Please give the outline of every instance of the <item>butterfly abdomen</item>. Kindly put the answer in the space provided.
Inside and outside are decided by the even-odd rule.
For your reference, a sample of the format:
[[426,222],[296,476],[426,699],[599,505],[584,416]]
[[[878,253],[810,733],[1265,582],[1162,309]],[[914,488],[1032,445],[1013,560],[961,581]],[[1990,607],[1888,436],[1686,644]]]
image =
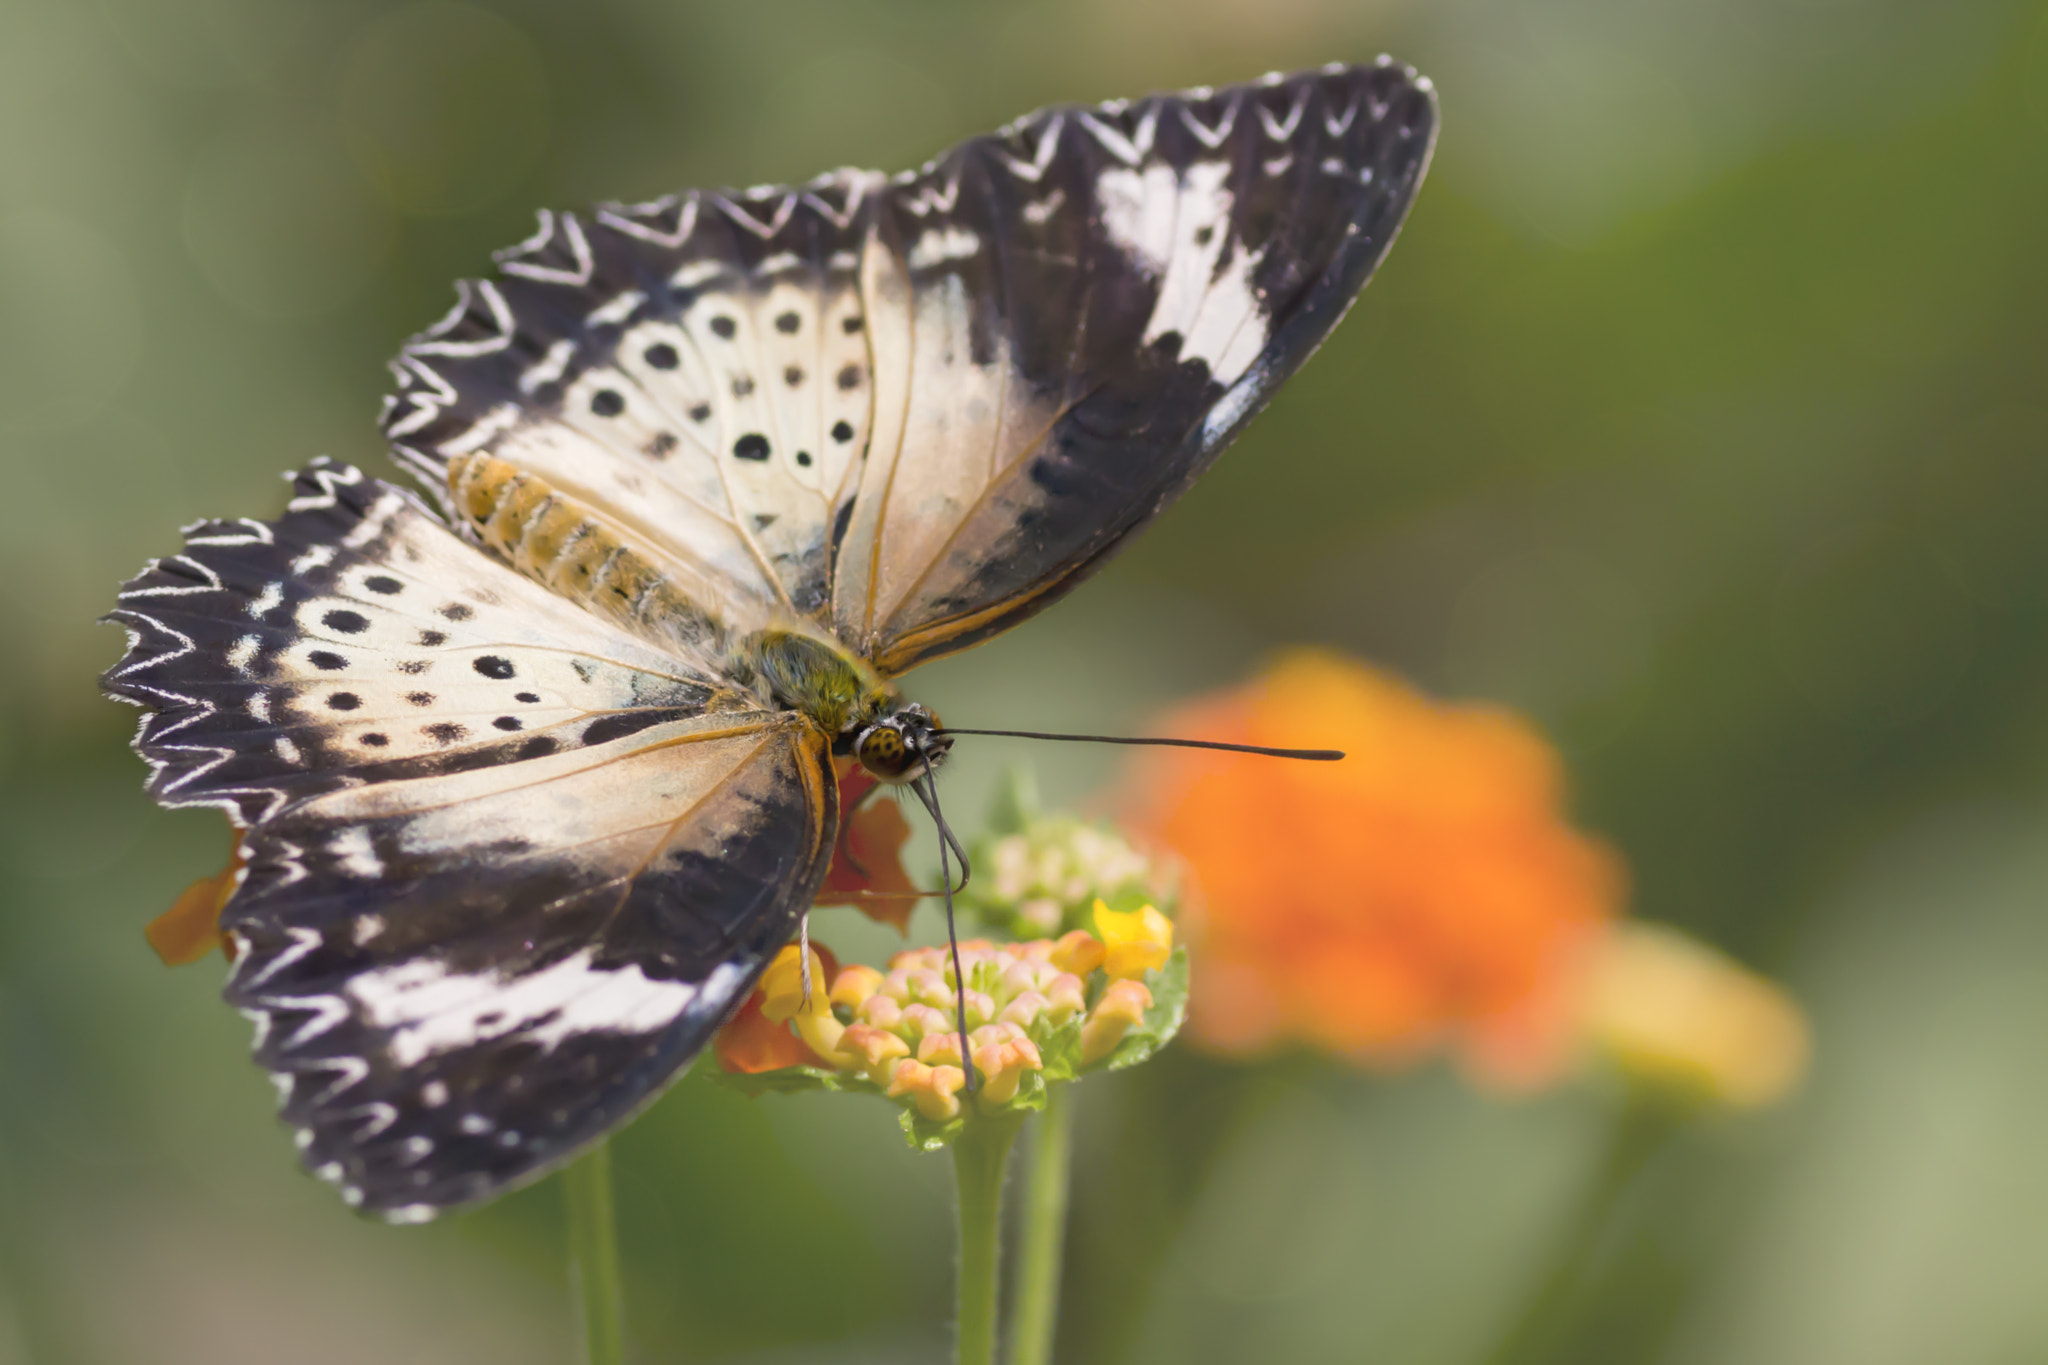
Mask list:
[[547,481],[486,454],[474,453],[449,459],[448,481],[453,503],[483,541],[523,575],[638,632],[716,654],[724,651],[724,626],[679,590],[658,565],[585,504],[553,488]]

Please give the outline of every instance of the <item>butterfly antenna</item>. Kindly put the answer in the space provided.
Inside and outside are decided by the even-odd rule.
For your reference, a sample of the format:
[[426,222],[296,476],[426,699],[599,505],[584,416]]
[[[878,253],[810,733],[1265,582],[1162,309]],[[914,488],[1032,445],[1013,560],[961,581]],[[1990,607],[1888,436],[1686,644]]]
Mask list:
[[938,733],[943,736],[966,735],[1072,742],[1083,742],[1138,746],[1175,747],[1221,751],[1297,760],[1330,762],[1341,760],[1346,756],[1343,751],[1330,749],[1294,749],[1180,738],[1112,736],[947,727]]
[[971,1055],[966,1022],[966,980],[961,960],[955,920],[954,892],[948,857],[949,850],[959,854],[963,872],[961,889],[966,885],[968,870],[967,859],[954,838],[940,808],[928,751],[921,751],[925,759],[924,776],[910,784],[932,816],[940,834],[941,879],[944,895],[949,950],[956,980],[956,1022],[961,1049],[965,1089],[971,1096],[979,1087]]

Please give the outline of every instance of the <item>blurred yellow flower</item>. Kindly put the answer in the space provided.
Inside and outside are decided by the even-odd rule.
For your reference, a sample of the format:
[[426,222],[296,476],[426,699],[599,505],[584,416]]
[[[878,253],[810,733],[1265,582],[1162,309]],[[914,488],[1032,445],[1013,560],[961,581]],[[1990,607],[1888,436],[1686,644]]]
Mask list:
[[1762,1107],[1785,1097],[1803,1077],[1812,1044],[1803,1013],[1785,992],[1714,949],[1672,929],[1651,923],[1617,925],[1595,956],[1584,1004],[1583,1028],[1586,1041],[1630,1073],[1672,1089],[1741,1108]]

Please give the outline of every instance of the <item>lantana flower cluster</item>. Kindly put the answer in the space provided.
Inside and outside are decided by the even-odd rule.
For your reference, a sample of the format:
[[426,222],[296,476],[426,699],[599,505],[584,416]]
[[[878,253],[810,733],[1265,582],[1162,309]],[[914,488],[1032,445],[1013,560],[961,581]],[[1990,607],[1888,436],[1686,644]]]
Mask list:
[[[1177,1032],[1185,1001],[1186,960],[1174,950],[1172,923],[1152,905],[1120,913],[1099,900],[1091,907],[1094,930],[1075,928],[1058,937],[1003,943],[973,938],[958,945],[966,981],[964,1041],[956,1022],[959,1001],[951,954],[944,945],[895,953],[884,968],[858,964],[841,967],[813,948],[807,982],[801,949],[786,946],[772,963],[747,1007],[719,1039],[718,1054],[729,1081],[749,1090],[839,1089],[877,1093],[897,1103],[914,1146],[941,1147],[973,1116],[1042,1108],[1046,1085],[1141,1062]],[[977,1088],[966,1089],[970,1058]],[[761,1044],[776,1035],[793,1045]]]

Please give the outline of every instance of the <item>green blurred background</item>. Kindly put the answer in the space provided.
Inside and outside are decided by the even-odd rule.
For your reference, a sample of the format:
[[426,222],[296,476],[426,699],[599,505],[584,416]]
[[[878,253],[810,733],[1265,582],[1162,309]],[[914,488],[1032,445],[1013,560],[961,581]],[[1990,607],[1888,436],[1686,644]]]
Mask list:
[[[553,1362],[572,1359],[558,1192],[550,1184],[424,1230],[366,1225],[298,1172],[212,964],[165,971],[139,929],[226,848],[217,816],[153,810],[125,742],[133,714],[96,694],[119,633],[94,623],[119,581],[200,515],[276,514],[280,472],[319,452],[383,468],[373,423],[387,357],[543,205],[804,177],[842,162],[895,170],[1044,102],[1100,99],[1393,51],[1436,78],[1444,114],[1436,164],[1400,243],[1354,316],[1213,474],[1100,581],[1028,628],[913,681],[950,718],[984,724],[1129,727],[1165,700],[1242,677],[1277,644],[1334,642],[1448,694],[1505,700],[1548,727],[1573,766],[1577,814],[1630,858],[1638,913],[1681,924],[1790,984],[1813,1014],[1818,1058],[1807,1091],[1776,1113],[1669,1128],[1589,1084],[1514,1103],[1474,1095],[1443,1068],[1374,1079],[1301,1058],[1233,1068],[1182,1055],[1085,1087],[1062,1361],[1806,1364],[2048,1361],[2048,99],[2048,8],[2034,0],[1259,0],[1062,0],[1042,4],[0,0],[0,1275],[0,1362]],[[950,1170],[905,1149],[884,1106],[831,1096],[749,1102],[692,1078],[617,1143],[632,1328],[643,1360],[939,1361],[948,1341]],[[1077,800],[1111,771],[1099,755],[1034,754],[1050,797]],[[1019,752],[993,741],[962,755],[949,790],[970,811]],[[823,933],[872,954],[887,944],[838,911]]]

